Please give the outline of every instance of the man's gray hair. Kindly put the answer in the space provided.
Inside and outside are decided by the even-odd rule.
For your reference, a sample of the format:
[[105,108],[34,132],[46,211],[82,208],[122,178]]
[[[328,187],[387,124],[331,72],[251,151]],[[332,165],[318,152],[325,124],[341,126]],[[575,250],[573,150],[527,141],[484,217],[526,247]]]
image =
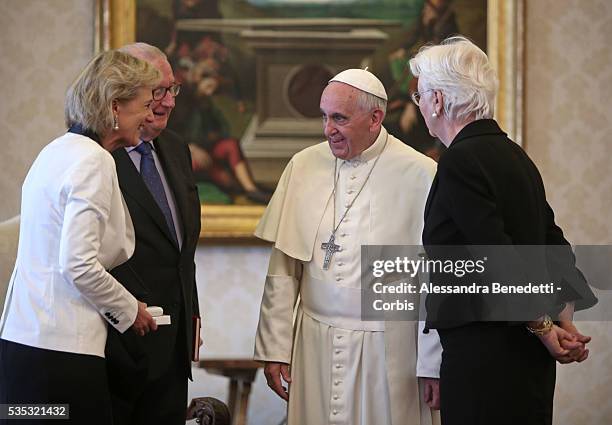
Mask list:
[[370,112],[378,109],[382,111],[385,116],[386,114],[387,101],[375,95],[363,91],[358,89],[358,96],[356,102],[361,109],[366,112]]
[[474,119],[493,118],[495,101],[498,88],[498,79],[485,53],[467,38],[463,36],[454,36],[448,38],[438,45],[430,45],[422,47],[414,58],[410,59],[409,64],[412,74],[421,81],[421,90],[440,90],[444,96],[444,113],[452,120],[464,121],[468,116],[474,115]]
[[137,42],[135,43],[127,44],[118,49],[120,51],[131,55],[145,61],[149,62],[153,62],[160,59],[167,61],[167,57],[165,53],[158,48],[149,44],[142,42]]

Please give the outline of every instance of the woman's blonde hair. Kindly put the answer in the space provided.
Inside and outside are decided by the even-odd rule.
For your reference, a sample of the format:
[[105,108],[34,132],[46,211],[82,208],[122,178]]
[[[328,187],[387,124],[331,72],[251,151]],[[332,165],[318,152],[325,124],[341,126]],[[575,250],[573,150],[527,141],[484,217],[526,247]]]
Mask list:
[[115,50],[110,50],[99,54],[91,60],[67,91],[65,102],[65,120],[68,127],[78,124],[100,136],[107,134],[113,128],[113,113],[112,109],[113,101],[126,101],[135,98],[139,89],[143,87],[152,89],[161,81],[161,74],[153,65],[122,52]]

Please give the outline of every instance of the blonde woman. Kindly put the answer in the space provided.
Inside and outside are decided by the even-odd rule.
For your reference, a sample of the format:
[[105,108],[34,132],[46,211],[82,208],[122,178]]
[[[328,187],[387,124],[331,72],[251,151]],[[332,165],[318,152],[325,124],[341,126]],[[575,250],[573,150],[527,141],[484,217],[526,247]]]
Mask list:
[[157,327],[143,304],[137,300],[107,271],[127,260],[134,251],[134,232],[132,222],[119,188],[114,162],[110,152],[120,147],[139,144],[139,132],[146,120],[152,120],[152,89],[160,80],[159,72],[147,63],[121,52],[109,51],[98,55],[88,64],[67,92],[65,110],[68,132],[50,143],[39,154],[29,171],[22,188],[21,223],[18,253],[0,325],[0,403],[69,403],[69,416],[73,423],[112,424],[104,357],[108,323],[122,333],[131,328],[141,336]]

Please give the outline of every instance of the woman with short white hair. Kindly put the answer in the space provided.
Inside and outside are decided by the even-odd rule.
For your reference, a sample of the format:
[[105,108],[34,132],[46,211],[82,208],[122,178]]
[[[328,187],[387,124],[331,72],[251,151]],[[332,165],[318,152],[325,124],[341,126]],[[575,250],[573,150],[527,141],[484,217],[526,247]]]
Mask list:
[[[557,282],[562,291],[550,296],[529,297],[527,303],[504,298],[515,310],[495,309],[501,304],[487,304],[498,300],[479,295],[453,296],[429,294],[427,298],[427,327],[438,331],[443,349],[440,377],[441,416],[443,425],[551,425],[555,379],[555,359],[561,363],[580,362],[587,358],[589,337],[581,335],[572,322],[573,310],[594,305],[596,299],[578,270],[568,242],[554,220],[554,215],[546,200],[542,179],[536,167],[523,150],[509,139],[493,118],[495,100],[498,84],[496,75],[485,53],[465,37],[455,36],[439,44],[423,47],[409,63],[412,74],[418,78],[418,91],[412,94],[432,136],[439,138],[448,149],[442,153],[427,202],[422,240],[430,257],[439,258],[450,249],[468,255],[491,246],[503,249],[504,255],[498,256],[496,250],[489,250],[486,272],[503,269],[503,265],[513,264],[521,274],[535,264],[537,270],[564,271]],[[517,245],[562,247],[556,251],[554,260],[565,267],[555,267],[547,256],[530,259]],[[454,285],[452,279],[441,284]],[[494,273],[488,276],[504,277]]]
[[[413,100],[420,109],[432,136],[439,138],[446,147],[451,144],[455,135],[469,123],[477,120],[493,118],[495,99],[498,87],[497,77],[485,53],[464,37],[456,36],[448,39],[438,47],[427,46],[414,58],[410,60],[411,71],[418,79],[418,91],[411,94]],[[433,102],[420,102],[422,95]]]
[[69,418],[72,424],[112,424],[111,408],[104,355],[108,323],[122,333],[131,328],[140,335],[157,328],[144,303],[135,299],[108,271],[127,260],[134,251],[134,228],[119,186],[114,161],[110,153],[115,149],[138,144],[141,129],[146,120],[152,120],[152,90],[160,80],[160,73],[151,65],[122,52],[110,51],[96,55],[68,89],[65,104],[67,132],[44,147],[30,168],[22,187],[21,221],[17,259],[10,283],[0,324],[0,404],[40,404],[59,403],[67,406],[53,408],[13,409],[9,414],[46,423],[46,419]]

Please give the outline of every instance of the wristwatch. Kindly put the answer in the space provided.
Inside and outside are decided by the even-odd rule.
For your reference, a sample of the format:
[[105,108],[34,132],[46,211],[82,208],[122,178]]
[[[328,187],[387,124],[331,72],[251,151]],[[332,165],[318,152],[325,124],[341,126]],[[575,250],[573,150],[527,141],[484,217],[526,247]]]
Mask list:
[[552,329],[553,325],[553,321],[549,315],[544,315],[543,320],[536,327],[532,327],[528,325],[526,327],[528,331],[537,336],[542,336],[548,333]]

